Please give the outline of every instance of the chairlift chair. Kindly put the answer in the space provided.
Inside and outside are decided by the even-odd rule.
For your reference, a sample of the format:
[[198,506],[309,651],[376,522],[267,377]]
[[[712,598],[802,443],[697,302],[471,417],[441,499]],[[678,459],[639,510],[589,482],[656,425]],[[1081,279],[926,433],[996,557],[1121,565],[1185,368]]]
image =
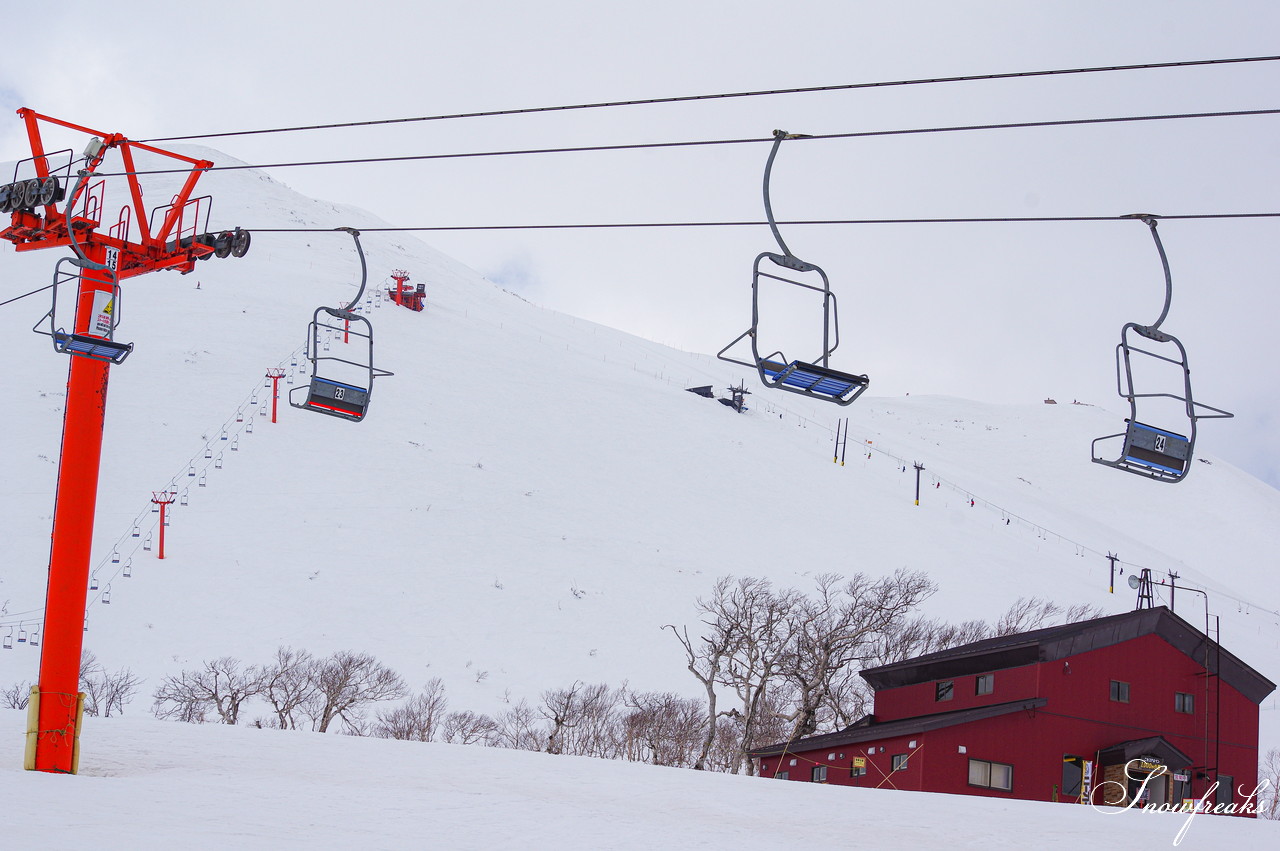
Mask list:
[[[1119,395],[1128,401],[1130,408],[1125,431],[1097,438],[1091,444],[1092,461],[1166,483],[1177,483],[1187,476],[1193,456],[1198,419],[1231,418],[1234,414],[1193,400],[1186,349],[1178,339],[1160,328],[1168,313],[1171,301],[1172,283],[1169,263],[1157,230],[1157,217],[1150,214],[1134,214],[1130,216],[1146,223],[1155,242],[1163,268],[1166,286],[1163,310],[1156,322],[1149,326],[1131,322],[1122,327],[1121,340],[1117,347],[1117,385]],[[1181,392],[1137,392],[1134,387],[1133,358],[1134,354],[1177,366],[1182,376]],[[1137,399],[1167,398],[1181,404],[1187,418],[1186,435],[1139,420]],[[1176,358],[1141,348],[1133,335],[1157,343],[1171,343],[1177,350]],[[1119,457],[1113,460],[1099,455],[1099,444],[1122,439]]]
[[22,624],[20,624],[17,639],[17,643],[27,643],[27,633],[25,629]]
[[29,641],[29,646],[34,647],[39,646],[39,633],[37,629],[33,629]]
[[[60,259],[55,266],[50,309],[31,329],[36,333],[51,337],[56,352],[117,364],[121,364],[134,348],[133,344],[116,341],[114,337],[121,315],[121,294],[117,271],[110,265],[90,260],[83,252],[75,236],[76,228],[68,227],[69,244],[76,256]],[[78,282],[85,269],[106,273],[111,283],[111,291],[98,291],[94,298],[93,309],[84,332],[67,331],[57,325],[57,297],[60,284]],[[84,171],[77,181],[66,204],[68,220],[89,174]],[[64,264],[75,269],[64,271]]]
[[[829,365],[830,356],[839,345],[838,312],[836,299],[825,271],[816,265],[802,260],[793,255],[780,235],[772,210],[769,191],[772,166],[782,141],[803,136],[775,129],[773,145],[765,167],[763,186],[765,211],[770,227],[782,253],[763,252],[755,258],[752,277],[752,319],[750,327],[721,350],[717,356],[722,360],[756,369],[762,383],[767,387],[780,389],[845,406],[856,400],[869,386],[869,377],[839,371]],[[777,282],[822,293],[823,328],[821,353],[814,361],[790,360],[779,349],[762,357],[758,333],[760,320],[760,289],[762,283]],[[726,354],[745,338],[749,338],[752,358],[748,361]],[[801,275],[808,275],[809,281],[801,280]]]
[[3,649],[13,649],[13,631],[12,627],[9,627],[9,633],[3,637]]
[[[321,306],[315,310],[308,331],[305,357],[311,364],[310,383],[289,392],[289,403],[294,407],[358,422],[367,414],[374,378],[393,375],[373,365],[374,350],[372,325],[368,319],[349,309]],[[364,293],[367,280],[367,264],[359,239],[359,232],[351,228],[338,228],[353,236],[361,266],[361,280],[358,292],[349,304],[357,306]],[[323,354],[329,348],[324,338],[326,330],[343,332],[352,342],[337,354]],[[306,390],[303,401],[294,400],[297,393]]]

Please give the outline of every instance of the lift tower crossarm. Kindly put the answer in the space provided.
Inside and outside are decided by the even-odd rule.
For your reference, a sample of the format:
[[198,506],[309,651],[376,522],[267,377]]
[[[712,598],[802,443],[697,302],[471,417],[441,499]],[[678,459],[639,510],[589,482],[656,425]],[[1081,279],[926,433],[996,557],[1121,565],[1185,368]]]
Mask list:
[[[125,255],[117,267],[118,278],[123,279],[163,268],[177,268],[183,272],[190,271],[195,257],[212,251],[208,247],[194,243],[187,247],[169,246],[169,241],[185,210],[200,176],[214,165],[211,161],[194,158],[131,140],[119,133],[107,133],[41,114],[27,108],[21,108],[16,112],[24,121],[31,146],[33,163],[37,177],[44,180],[50,177],[49,160],[45,150],[40,126],[41,122],[87,134],[96,141],[85,151],[87,172],[93,175],[108,149],[118,149],[126,172],[133,220],[137,223],[140,235],[137,243],[100,234],[93,234],[93,240],[120,251]],[[151,232],[133,153],[135,149],[174,159],[192,165],[192,170],[175,196],[156,233]],[[56,200],[44,206],[46,213],[43,219],[30,213],[17,213],[13,224],[0,235],[14,242],[18,252],[69,244],[68,220],[75,198],[68,200],[68,210],[60,211]],[[100,227],[102,223],[85,219],[82,223],[90,229]]]

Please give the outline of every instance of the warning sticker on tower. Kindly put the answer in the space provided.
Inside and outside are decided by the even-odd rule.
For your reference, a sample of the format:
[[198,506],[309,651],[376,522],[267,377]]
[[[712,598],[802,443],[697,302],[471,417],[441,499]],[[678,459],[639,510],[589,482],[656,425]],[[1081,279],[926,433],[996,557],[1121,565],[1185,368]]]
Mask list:
[[95,291],[89,333],[98,336],[111,338],[113,326],[114,300],[112,291]]

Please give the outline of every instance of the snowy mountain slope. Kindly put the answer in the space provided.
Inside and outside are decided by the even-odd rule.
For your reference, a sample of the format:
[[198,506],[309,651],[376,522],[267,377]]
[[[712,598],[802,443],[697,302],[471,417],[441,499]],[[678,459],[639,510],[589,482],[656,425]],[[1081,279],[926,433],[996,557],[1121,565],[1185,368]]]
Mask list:
[[[156,274],[126,282],[123,337],[138,345],[128,362],[112,370],[94,560],[101,588],[92,592],[86,645],[110,668],[128,666],[148,681],[132,713],[140,713],[159,677],[224,654],[263,663],[281,643],[323,654],[338,649],[369,650],[416,685],[440,675],[455,707],[491,711],[578,679],[694,693],[678,647],[660,626],[693,622],[695,600],[722,574],[765,576],[804,588],[818,572],[925,570],[942,586],[925,610],[951,619],[994,618],[1020,595],[1127,610],[1133,592],[1107,593],[1107,551],[1207,590],[1227,647],[1276,681],[1280,620],[1271,566],[1280,495],[1211,455],[1231,423],[1206,425],[1197,467],[1185,483],[1166,487],[1088,463],[1089,440],[1118,430],[1121,415],[1090,406],[997,406],[951,398],[867,398],[845,410],[762,389],[746,370],[538,308],[404,234],[365,234],[372,287],[397,267],[427,284],[428,310],[418,315],[390,305],[372,308],[379,365],[396,373],[377,381],[367,422],[355,425],[283,407],[277,425],[260,415],[263,370],[293,360],[314,307],[351,298],[359,270],[345,233],[259,234],[247,258],[202,262],[192,275]],[[37,295],[0,310],[10,344],[7,376],[16,405],[3,426],[10,459],[0,510],[9,557],[0,568],[1,623],[34,630],[41,615],[66,363],[28,328],[45,306]],[[304,198],[254,171],[214,173],[199,188],[215,195],[215,227],[376,227],[369,213]],[[54,257],[0,248],[0,277],[7,298],[48,281]],[[149,492],[171,484],[189,492],[189,505],[175,507],[163,563],[141,547],[155,527]],[[687,392],[687,385],[726,386],[744,378],[755,392],[744,416]],[[35,679],[37,653],[25,644],[0,655],[0,683]],[[846,465],[832,464],[833,428],[839,416],[850,417]],[[1204,619],[1200,595],[1179,595],[1178,611],[1196,624]],[[925,464],[921,505],[915,507],[913,460]]]
[[[221,848],[254,849],[487,849],[499,846],[574,850],[607,848],[772,849],[801,846],[909,849],[934,846],[944,831],[957,848],[1169,848],[1179,839],[1181,849],[1265,849],[1274,847],[1275,825],[1266,821],[1215,817],[1121,811],[1107,816],[1089,807],[792,783],[581,758],[453,745],[363,739],[308,733],[166,723],[143,718],[87,719],[85,734],[96,751],[77,778],[22,772],[12,760],[0,760],[0,798],[7,843],[16,848],[40,843],[103,849]],[[20,739],[25,713],[0,709],[0,742]],[[75,783],[74,815],[68,815],[68,783]]]

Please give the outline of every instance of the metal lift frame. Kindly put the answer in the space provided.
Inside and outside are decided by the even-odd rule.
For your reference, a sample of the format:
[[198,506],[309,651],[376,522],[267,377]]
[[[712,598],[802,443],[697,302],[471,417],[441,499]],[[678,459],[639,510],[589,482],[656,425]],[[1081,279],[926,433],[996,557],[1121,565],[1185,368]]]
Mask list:
[[[393,373],[373,367],[374,346],[373,329],[370,321],[352,310],[322,306],[314,311],[308,330],[306,357],[312,363],[312,374],[308,386],[295,388],[289,392],[289,404],[293,407],[356,422],[362,421],[367,413],[375,378],[393,375]],[[363,339],[367,346],[368,356],[362,363],[334,355],[323,354],[321,334],[324,329]],[[368,378],[364,387],[320,376],[320,361],[332,361],[367,370]],[[359,238],[359,231],[348,227],[336,229],[349,233],[354,239],[361,266],[361,280],[359,290],[349,304],[355,307],[363,296],[367,282],[367,263]],[[306,390],[306,400],[299,402],[294,399],[295,393]],[[330,324],[331,319],[339,324]]]
[[[838,305],[827,275],[819,266],[799,259],[790,250],[781,236],[773,214],[770,196],[770,181],[773,164],[781,144],[785,139],[804,138],[803,134],[791,134],[781,130],[774,130],[774,142],[764,170],[763,193],[765,210],[769,225],[782,253],[762,252],[754,259],[752,279],[752,317],[750,327],[716,354],[719,359],[756,369],[761,382],[766,386],[846,406],[856,400],[869,386],[869,377],[837,371],[829,366],[829,358],[839,345]],[[823,338],[821,355],[812,362],[789,360],[779,349],[761,357],[758,340],[760,283],[763,278],[823,293]],[[725,354],[746,337],[750,339],[752,358],[750,362]],[[822,281],[822,287],[789,278],[782,269],[801,273],[816,272]],[[766,260],[774,266],[763,266]]]
[[[1157,228],[1157,216],[1150,214],[1133,214],[1127,217],[1143,221],[1149,228],[1161,260],[1165,281],[1165,298],[1162,313],[1152,325],[1129,322],[1122,327],[1121,340],[1116,349],[1118,394],[1129,401],[1130,411],[1125,431],[1097,438],[1090,444],[1093,462],[1167,483],[1177,483],[1187,476],[1193,456],[1199,419],[1234,417],[1232,413],[1194,401],[1186,350],[1180,340],[1159,328],[1169,313],[1172,293],[1171,270]],[[1183,392],[1136,393],[1133,384],[1132,357],[1136,353],[1178,366],[1183,374]],[[1184,435],[1142,422],[1138,419],[1138,398],[1169,398],[1183,403],[1189,423],[1188,434]],[[1177,359],[1138,347],[1131,342],[1131,334],[1159,343],[1173,343],[1178,352]],[[1120,456],[1114,460],[1098,456],[1098,443],[1123,438]]]

